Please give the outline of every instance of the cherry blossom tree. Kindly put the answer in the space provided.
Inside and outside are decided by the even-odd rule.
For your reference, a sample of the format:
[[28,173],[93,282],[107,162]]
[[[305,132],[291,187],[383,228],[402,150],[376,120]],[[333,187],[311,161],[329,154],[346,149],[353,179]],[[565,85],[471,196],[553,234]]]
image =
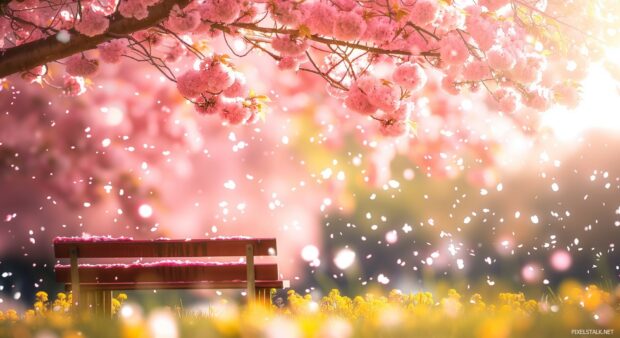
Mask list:
[[[177,91],[202,114],[217,115],[228,124],[251,124],[263,117],[268,96],[254,92],[228,54],[243,56],[253,52],[269,55],[283,70],[312,73],[323,80],[329,93],[343,102],[345,109],[373,119],[378,125],[377,132],[387,136],[402,136],[412,128],[411,115],[416,110],[415,101],[423,94],[429,78],[439,78],[442,89],[449,94],[482,90],[494,101],[499,112],[511,114],[524,105],[542,112],[555,103],[572,107],[579,101],[579,84],[591,63],[604,58],[604,48],[617,41],[619,3],[612,0],[589,1],[521,0],[439,1],[432,0],[370,1],[338,0],[325,1],[159,0],[83,1],[71,2],[51,0],[2,0],[0,24],[1,41],[0,78],[19,72],[26,79],[60,88],[65,95],[82,95],[88,78],[95,82],[100,63],[117,63],[124,59],[152,65],[167,79],[176,83]],[[49,76],[50,63],[64,63],[64,76],[57,79]],[[215,48],[216,40],[223,40],[229,49]]]

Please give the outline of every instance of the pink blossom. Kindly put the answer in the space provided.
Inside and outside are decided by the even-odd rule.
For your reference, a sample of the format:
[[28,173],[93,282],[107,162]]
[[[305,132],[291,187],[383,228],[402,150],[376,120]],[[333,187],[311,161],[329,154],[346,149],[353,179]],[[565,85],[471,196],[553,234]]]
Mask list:
[[399,90],[389,83],[370,76],[362,76],[356,82],[356,86],[360,88],[367,96],[369,101],[375,106],[385,112],[390,112],[398,108],[399,104]]
[[332,6],[323,2],[306,3],[308,2],[302,4],[302,12],[304,15],[304,23],[310,30],[313,34],[317,34],[329,36],[333,34],[334,23],[337,19],[336,9]]
[[366,29],[366,23],[362,17],[358,13],[353,11],[347,12],[341,12],[338,16],[334,23],[333,31],[334,35],[337,39],[346,40],[356,40],[360,38],[364,33]]
[[301,38],[288,35],[280,35],[272,38],[272,45],[273,49],[281,53],[281,55],[288,56],[298,56],[304,54],[308,48],[308,44],[306,39]]
[[475,93],[479,92],[481,87],[480,82],[474,82],[469,84],[469,90],[471,93]]
[[471,6],[466,9],[468,15],[466,21],[466,25],[469,33],[478,46],[483,51],[487,51],[496,43],[498,29],[497,25],[486,20],[481,17],[480,11],[478,6]]
[[99,65],[98,60],[94,59],[89,59],[84,56],[80,54],[76,54],[66,59],[65,65],[65,69],[68,74],[72,76],[89,76],[93,75],[97,72]]
[[200,71],[200,75],[206,87],[205,89],[209,92],[213,94],[219,93],[233,85],[235,79],[231,68],[219,62],[211,62],[206,69]]
[[167,27],[174,32],[178,33],[182,33],[195,30],[198,26],[200,24],[201,16],[199,12],[195,10],[189,11],[184,11],[179,8],[178,5],[174,5],[173,9],[167,21]]
[[93,10],[90,6],[82,9],[81,13],[81,17],[75,22],[75,29],[82,34],[89,36],[94,36],[99,35],[103,33],[108,29],[109,25],[109,20],[103,13]]
[[208,20],[213,22],[226,23],[231,23],[235,21],[239,16],[241,8],[237,0],[207,0],[200,8],[200,12],[202,19]]
[[516,65],[516,60],[513,54],[507,50],[502,48],[493,48],[487,52],[486,56],[490,67],[497,70],[504,71],[510,70]]
[[[388,43],[383,45],[382,47],[389,50],[402,50],[406,51],[408,50],[412,52],[412,54],[418,54],[420,51],[414,47],[409,44],[407,40],[402,38],[402,36],[400,36]],[[388,59],[390,63],[394,60],[392,60]]]
[[409,101],[401,104],[398,109],[395,110],[387,115],[390,118],[398,120],[408,120],[410,117],[415,106],[413,102]]
[[240,15],[237,20],[240,23],[254,23],[262,18],[263,14],[263,11],[259,4],[255,2],[244,1],[240,1],[241,6],[241,11]]
[[439,12],[439,7],[436,1],[432,0],[417,0],[411,9],[409,17],[411,21],[415,24],[419,26],[424,26],[429,24],[433,22],[437,19]]
[[293,57],[288,56],[286,57],[282,57],[278,62],[278,68],[284,70],[292,70],[297,71],[299,68],[300,64],[299,60]]
[[201,23],[192,34],[200,34],[205,36],[211,39],[214,39],[219,37],[223,35],[222,31],[217,29],[213,28],[213,24],[206,22],[201,20]]
[[376,112],[378,108],[372,104],[370,102],[367,95],[359,88],[358,88],[356,84],[352,85],[344,102],[347,108],[364,115],[371,115]]
[[118,8],[119,13],[124,17],[129,18],[135,18],[139,20],[145,19],[148,15],[147,4],[142,0],[120,0]]
[[222,106],[220,110],[220,117],[227,122],[232,125],[236,125],[244,123],[250,119],[252,114],[248,108],[244,107],[243,103],[237,100],[234,101],[222,103]]
[[409,90],[416,91],[422,88],[426,84],[427,80],[427,76],[424,70],[420,65],[416,63],[407,62],[398,66],[394,72],[392,76],[393,81],[398,85]]
[[563,105],[571,109],[577,108],[580,100],[580,93],[579,88],[577,85],[570,83],[561,83],[553,87],[553,98],[558,104]]
[[220,96],[216,95],[217,96],[201,96],[194,102],[194,106],[197,112],[204,115],[212,115],[220,112],[222,105],[221,101]]
[[530,55],[524,58],[518,58],[516,64],[511,73],[514,80],[527,84],[539,82],[542,76],[542,72],[546,65],[543,59],[535,55]]
[[390,112],[397,108],[400,102],[399,101],[398,91],[393,85],[386,81],[383,81],[371,76],[363,76],[357,79],[356,84],[368,97],[368,100],[375,106],[385,112]]
[[466,61],[469,56],[469,52],[464,42],[459,34],[454,31],[443,38],[441,41],[440,53],[442,62],[448,65],[462,64]]
[[432,44],[430,40],[425,38],[416,32],[409,34],[405,41],[405,42],[412,54],[418,54],[422,52],[428,51],[432,48],[431,44]]
[[400,103],[399,98],[399,93],[398,89],[390,84],[385,83],[381,83],[380,85],[374,87],[374,88],[368,95],[369,100],[380,109],[386,112],[390,112],[398,108]]
[[440,10],[440,14],[438,20],[436,20],[433,26],[437,28],[437,33],[441,35],[453,30],[458,29],[465,29],[465,13],[459,8],[448,6],[449,7],[444,7]]
[[193,98],[197,97],[206,90],[206,85],[203,77],[199,71],[193,70],[189,70],[177,78],[177,88],[182,95],[187,98]]
[[282,24],[295,26],[299,24],[302,20],[303,15],[301,11],[297,8],[298,6],[296,2],[288,0],[274,0],[273,3],[272,15],[276,21]]
[[175,40],[173,44],[165,53],[164,57],[167,62],[169,62],[173,63],[177,61],[187,53],[187,51],[186,47],[182,43],[177,40]]
[[441,87],[448,93],[453,95],[457,95],[461,92],[461,87],[457,85],[453,77],[449,76],[446,76],[442,79],[441,83]]
[[466,65],[463,72],[464,79],[467,81],[479,81],[487,78],[491,75],[489,67],[484,61],[474,60]]
[[406,121],[393,119],[389,119],[381,122],[379,130],[382,135],[390,137],[399,137],[407,134],[408,130],[408,126]]
[[47,72],[47,67],[46,65],[42,65],[33,68],[25,72],[21,73],[21,77],[25,80],[32,83],[40,80],[42,76],[44,76]]
[[114,14],[116,11],[117,0],[98,0],[96,3],[99,8],[104,15],[108,16]]
[[495,11],[506,5],[511,1],[509,0],[479,0],[478,3],[482,6],[486,7],[489,11]]
[[234,75],[234,81],[232,85],[227,88],[223,91],[223,94],[230,98],[239,97],[245,95],[246,84],[246,80],[243,74],[238,72],[237,71]]
[[26,0],[24,1],[12,1],[8,2],[9,8],[13,10],[17,10],[32,9],[39,6],[39,0]]
[[78,96],[84,93],[86,90],[84,79],[81,77],[66,77],[63,82],[62,91],[64,95],[69,96]]
[[[11,21],[8,18],[4,17],[0,17],[0,36],[7,37],[10,33],[12,29],[11,25]],[[5,40],[3,37],[1,40],[0,38],[0,48],[4,48]]]
[[331,1],[339,10],[344,11],[351,11],[355,9],[358,3],[354,0],[331,0]]
[[545,111],[549,109],[551,105],[551,91],[546,88],[539,88],[529,92],[526,103],[528,106],[539,111]]
[[477,45],[482,51],[486,51],[491,48],[494,44],[495,40],[497,37],[496,30],[494,30],[494,25],[485,22],[482,24],[482,28],[473,28],[470,33]]
[[500,88],[495,92],[494,96],[498,101],[500,110],[505,113],[513,113],[519,108],[521,96],[514,89],[510,88]]
[[100,59],[107,63],[118,63],[123,54],[126,52],[128,44],[128,39],[115,39],[98,45],[98,49],[100,54]]
[[396,34],[396,29],[392,21],[388,17],[382,16],[371,17],[367,22],[367,27],[363,39],[371,41],[381,45],[391,41]]
[[147,43],[152,47],[160,45],[164,40],[164,39],[163,35],[158,32],[154,30],[141,30],[143,31],[139,31],[132,34],[135,39],[139,42],[142,43],[146,42]]
[[259,111],[251,110],[250,115],[250,116],[245,122],[245,124],[254,124],[258,122],[261,118],[261,115],[257,112]]

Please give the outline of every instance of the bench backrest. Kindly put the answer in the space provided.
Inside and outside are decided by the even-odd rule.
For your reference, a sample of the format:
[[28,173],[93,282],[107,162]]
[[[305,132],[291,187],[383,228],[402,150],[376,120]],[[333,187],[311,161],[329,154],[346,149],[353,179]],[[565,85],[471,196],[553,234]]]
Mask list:
[[253,256],[277,256],[276,238],[240,238],[234,237],[226,238],[176,240],[159,239],[153,240],[111,239],[104,238],[91,240],[79,238],[65,237],[59,237],[54,240],[54,250],[56,258],[70,258],[72,249],[76,249],[77,258],[130,258],[134,257],[155,258],[167,257],[171,258],[178,257],[220,257],[247,256],[247,245],[252,245],[253,251]]

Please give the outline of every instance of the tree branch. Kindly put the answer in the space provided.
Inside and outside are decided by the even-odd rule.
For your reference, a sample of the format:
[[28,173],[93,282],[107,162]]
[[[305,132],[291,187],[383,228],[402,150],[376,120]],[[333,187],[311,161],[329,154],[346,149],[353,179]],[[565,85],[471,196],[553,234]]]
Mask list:
[[[432,51],[425,51],[415,55],[408,51],[383,49],[384,48],[375,47],[362,44],[327,38],[315,34],[310,36],[306,36],[307,39],[328,45],[333,45],[347,47],[365,51],[377,54],[408,56],[425,56],[438,57],[440,53]],[[230,26],[257,32],[275,34],[281,34],[300,35],[300,31],[297,29],[273,28],[259,26],[251,23],[236,22],[227,26]],[[225,25],[217,23],[211,23],[211,27],[222,31],[230,33],[230,29]]]
[[85,36],[74,30],[70,30],[71,38],[69,42],[63,43],[57,40],[56,35],[52,35],[45,38],[10,48],[0,53],[0,78],[19,72],[28,70],[46,63],[64,58],[80,52],[96,48],[97,45],[135,32],[155,26],[166,18],[175,4],[184,9],[192,0],[162,0],[161,2],[149,8],[149,15],[143,20],[122,17],[119,13],[115,13],[110,19],[109,29],[106,33],[92,37]]

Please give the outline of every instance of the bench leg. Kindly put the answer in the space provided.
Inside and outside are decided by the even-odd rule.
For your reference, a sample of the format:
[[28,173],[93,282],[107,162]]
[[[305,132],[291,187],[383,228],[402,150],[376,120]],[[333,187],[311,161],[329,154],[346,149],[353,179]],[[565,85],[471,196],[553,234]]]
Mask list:
[[103,294],[100,290],[96,290],[95,292],[94,290],[94,302],[92,312],[97,316],[101,315],[101,313],[103,309]]
[[107,318],[112,318],[112,300],[113,292],[109,290],[105,290],[107,291],[102,291],[103,293],[103,316]]
[[94,293],[94,301],[91,308],[97,316],[101,316],[107,318],[112,318],[112,291],[108,290],[96,290],[92,293]]
[[255,297],[256,303],[267,306],[271,306],[271,292],[270,294],[271,289],[269,288],[256,288],[255,295]]
[[79,299],[80,299],[77,310],[81,314],[85,314],[89,313],[108,318],[112,318],[112,301],[113,291],[107,290],[84,290],[80,292]]
[[91,290],[81,290],[78,295],[79,299],[78,306],[78,311],[83,314],[89,313],[96,308],[96,298],[95,291]]

